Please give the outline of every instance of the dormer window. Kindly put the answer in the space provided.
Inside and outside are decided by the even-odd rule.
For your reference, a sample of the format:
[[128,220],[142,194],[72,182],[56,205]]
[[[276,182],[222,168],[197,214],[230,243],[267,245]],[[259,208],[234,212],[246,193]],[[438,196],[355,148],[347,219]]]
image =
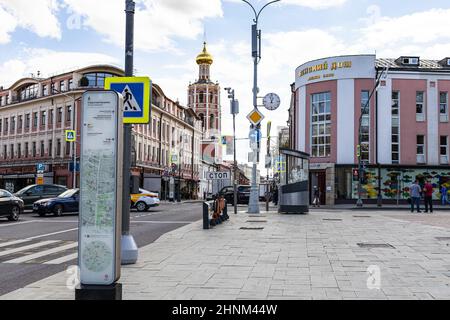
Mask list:
[[450,68],[450,58],[447,57],[445,58],[440,61],[439,62],[440,65],[444,68]]
[[396,62],[404,66],[419,66],[420,62],[420,58],[418,57],[409,57],[403,56],[405,57],[400,57]]

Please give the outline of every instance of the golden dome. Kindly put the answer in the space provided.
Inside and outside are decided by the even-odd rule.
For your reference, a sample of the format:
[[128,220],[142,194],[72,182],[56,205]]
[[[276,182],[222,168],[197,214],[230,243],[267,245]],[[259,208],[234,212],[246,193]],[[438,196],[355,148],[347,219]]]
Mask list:
[[202,53],[199,54],[196,59],[197,64],[201,65],[202,64],[207,64],[211,65],[213,62],[213,57],[207,51],[206,46],[206,42],[204,42],[204,47]]

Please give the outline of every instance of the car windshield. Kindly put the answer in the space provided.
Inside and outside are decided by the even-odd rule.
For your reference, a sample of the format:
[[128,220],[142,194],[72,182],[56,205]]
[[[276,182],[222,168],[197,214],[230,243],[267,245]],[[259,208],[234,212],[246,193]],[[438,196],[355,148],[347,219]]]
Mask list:
[[8,198],[13,196],[7,191],[5,190],[1,190],[0,188],[0,198]]
[[58,196],[60,198],[68,198],[72,197],[78,193],[78,189],[70,189],[72,190],[68,190]]

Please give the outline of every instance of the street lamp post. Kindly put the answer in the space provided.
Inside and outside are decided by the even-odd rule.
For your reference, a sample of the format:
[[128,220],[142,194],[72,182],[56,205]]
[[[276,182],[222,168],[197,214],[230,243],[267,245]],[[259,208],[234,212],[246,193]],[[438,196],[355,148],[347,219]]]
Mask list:
[[361,147],[362,137],[362,123],[363,117],[367,114],[369,114],[369,120],[370,118],[370,113],[368,113],[368,108],[370,104],[372,97],[377,90],[381,82],[381,79],[387,75],[389,68],[386,68],[379,74],[377,78],[374,86],[370,93],[367,101],[364,105],[363,109],[361,110],[361,114],[359,118],[359,123],[358,146],[358,151],[357,155],[358,159],[358,194],[357,207],[363,207],[362,194],[363,167]]
[[[261,30],[258,30],[258,25],[259,17],[262,11],[269,5],[281,1],[277,0],[271,1],[266,4],[257,12],[250,2],[246,0],[241,0],[250,6],[253,11],[255,15],[254,23],[252,26],[252,55],[254,62],[254,75],[253,98],[253,105],[256,110],[258,109],[257,100],[257,96],[259,92],[258,83],[258,65],[261,59]],[[252,183],[250,196],[248,213],[258,214],[260,213],[259,204],[259,192],[257,184],[257,163],[259,159],[260,141],[258,141],[258,145],[255,151],[257,154],[256,159],[253,163],[252,178]],[[261,127],[259,123],[256,129],[260,130]],[[252,125],[251,129],[255,129]]]
[[231,111],[231,112],[233,116],[233,139],[234,167],[233,182],[234,194],[233,198],[234,210],[234,214],[237,214],[237,170],[236,147],[236,116],[239,112],[239,104],[238,100],[235,99],[235,93],[234,89],[229,88],[225,88],[225,90],[229,93],[228,98],[230,99]]

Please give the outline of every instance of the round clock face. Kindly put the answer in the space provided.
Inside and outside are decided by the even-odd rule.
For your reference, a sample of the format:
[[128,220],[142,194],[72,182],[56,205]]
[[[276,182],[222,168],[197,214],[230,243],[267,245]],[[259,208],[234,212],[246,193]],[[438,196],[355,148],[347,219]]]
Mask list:
[[264,98],[263,102],[266,109],[271,110],[276,110],[280,105],[280,98],[277,94],[273,93],[267,94]]

